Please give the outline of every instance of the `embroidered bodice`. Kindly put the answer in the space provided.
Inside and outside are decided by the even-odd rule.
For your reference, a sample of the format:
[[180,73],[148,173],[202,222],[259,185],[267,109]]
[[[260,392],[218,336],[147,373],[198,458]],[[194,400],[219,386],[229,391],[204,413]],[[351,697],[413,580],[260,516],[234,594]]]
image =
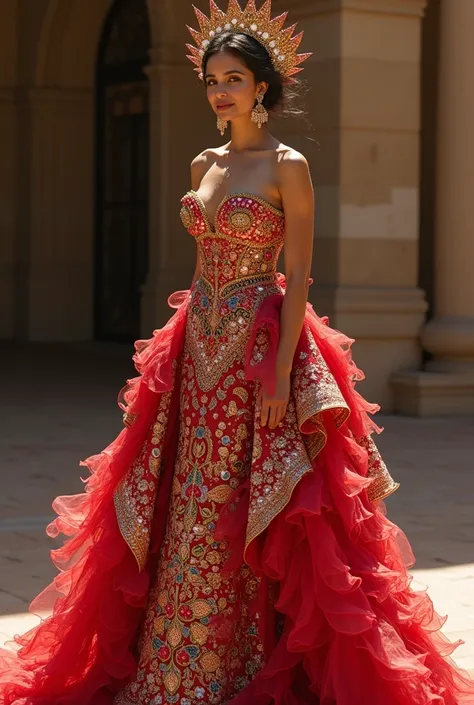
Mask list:
[[284,242],[285,221],[283,212],[261,198],[248,194],[230,194],[223,199],[217,209],[214,224],[210,222],[204,203],[195,191],[189,191],[182,199],[181,218],[185,227],[197,242],[201,264],[201,275],[192,289],[188,324],[191,328],[188,340],[196,360],[198,380],[202,390],[209,389],[217,382],[221,374],[243,351],[258,307],[265,297],[280,290],[277,283],[276,272],[278,257]]
[[182,199],[181,219],[188,232],[196,238],[198,244],[203,276],[211,286],[219,289],[226,288],[235,283],[240,286],[246,283],[251,284],[259,280],[273,279],[279,254],[284,240],[284,216],[282,211],[276,208],[262,198],[248,194],[231,194],[225,197],[217,208],[214,226],[210,222],[203,202],[196,192],[190,191]]

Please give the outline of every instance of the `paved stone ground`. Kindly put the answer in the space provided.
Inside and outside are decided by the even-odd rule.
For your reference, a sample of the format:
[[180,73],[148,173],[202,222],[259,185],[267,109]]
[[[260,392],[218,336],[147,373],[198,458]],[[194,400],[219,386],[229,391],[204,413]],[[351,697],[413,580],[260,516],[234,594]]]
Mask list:
[[[2,343],[0,347],[0,364],[3,373],[0,400],[0,461],[2,488],[0,499],[0,642],[37,621],[26,613],[28,602],[52,579],[54,572],[47,553],[55,544],[44,535],[44,527],[52,516],[51,501],[55,495],[82,492],[80,460],[103,449],[122,428],[120,412],[115,404],[116,395],[128,376],[135,375],[130,359],[132,347],[111,345],[23,345]],[[474,514],[473,509],[474,419],[446,419],[424,420],[393,417],[378,417],[386,432],[377,439],[393,474],[403,486],[387,503],[389,515],[408,535],[417,558],[415,581],[427,586],[439,612],[450,615],[444,631],[451,639],[464,638],[467,643],[456,650],[456,659],[461,666],[474,672]]]

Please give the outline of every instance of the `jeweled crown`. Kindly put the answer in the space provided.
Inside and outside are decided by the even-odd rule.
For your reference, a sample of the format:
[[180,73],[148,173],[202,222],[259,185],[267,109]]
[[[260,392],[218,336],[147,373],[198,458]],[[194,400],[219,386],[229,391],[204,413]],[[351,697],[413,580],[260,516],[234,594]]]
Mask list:
[[210,0],[210,18],[205,15],[193,5],[200,28],[200,32],[188,26],[187,27],[197,45],[186,44],[191,53],[187,56],[195,65],[200,78],[202,79],[202,61],[204,54],[212,39],[221,33],[226,32],[242,33],[252,36],[264,46],[270,54],[274,67],[290,81],[293,75],[303,70],[299,65],[313,53],[297,54],[297,50],[301,42],[304,32],[294,35],[296,24],[282,30],[287,17],[287,11],[272,19],[271,14],[271,0],[266,0],[258,11],[254,0],[248,0],[246,8],[242,9],[237,0],[229,0],[226,14],[217,6],[214,0]]

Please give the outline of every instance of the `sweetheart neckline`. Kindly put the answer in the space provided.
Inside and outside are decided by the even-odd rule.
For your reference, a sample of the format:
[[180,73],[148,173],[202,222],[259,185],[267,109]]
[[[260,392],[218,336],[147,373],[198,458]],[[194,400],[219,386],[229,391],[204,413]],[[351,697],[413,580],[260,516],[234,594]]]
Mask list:
[[214,217],[214,222],[211,224],[206,207],[202,198],[195,190],[192,189],[188,191],[189,195],[194,196],[208,227],[210,232],[216,232],[216,224],[220,211],[228,200],[235,198],[247,198],[263,205],[280,216],[284,218],[284,211],[272,204],[263,197],[253,194],[245,192],[238,192],[227,194],[224,197],[218,205]]

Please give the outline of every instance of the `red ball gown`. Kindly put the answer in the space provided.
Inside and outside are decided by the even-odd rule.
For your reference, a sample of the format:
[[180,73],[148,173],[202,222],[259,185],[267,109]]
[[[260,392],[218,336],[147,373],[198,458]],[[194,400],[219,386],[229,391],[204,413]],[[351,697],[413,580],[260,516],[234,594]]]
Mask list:
[[284,239],[284,214],[259,197],[232,193],[220,204],[213,228],[198,194],[190,191],[182,200],[181,219],[199,247],[203,273],[189,292],[176,293],[169,300],[176,313],[150,340],[136,342],[135,360],[138,376],[128,381],[118,400],[126,419],[123,431],[105,450],[84,462],[91,472],[84,494],[55,499],[56,520],[48,527],[49,535],[65,534],[68,541],[51,555],[60,572],[53,583],[31,603],[32,612],[51,607],[51,615],[36,628],[17,639],[17,652],[0,652],[0,703],[43,705],[444,705],[474,702],[474,684],[447,658],[454,647],[440,634],[441,623],[427,594],[412,590],[407,566],[413,558],[403,534],[386,516],[380,501],[396,488],[371,437],[377,428],[368,415],[376,410],[355,391],[355,382],[363,377],[350,356],[351,341],[308,308],[293,364],[290,404],[282,424],[274,430],[259,425],[259,390],[272,393],[284,280],[275,270]]

